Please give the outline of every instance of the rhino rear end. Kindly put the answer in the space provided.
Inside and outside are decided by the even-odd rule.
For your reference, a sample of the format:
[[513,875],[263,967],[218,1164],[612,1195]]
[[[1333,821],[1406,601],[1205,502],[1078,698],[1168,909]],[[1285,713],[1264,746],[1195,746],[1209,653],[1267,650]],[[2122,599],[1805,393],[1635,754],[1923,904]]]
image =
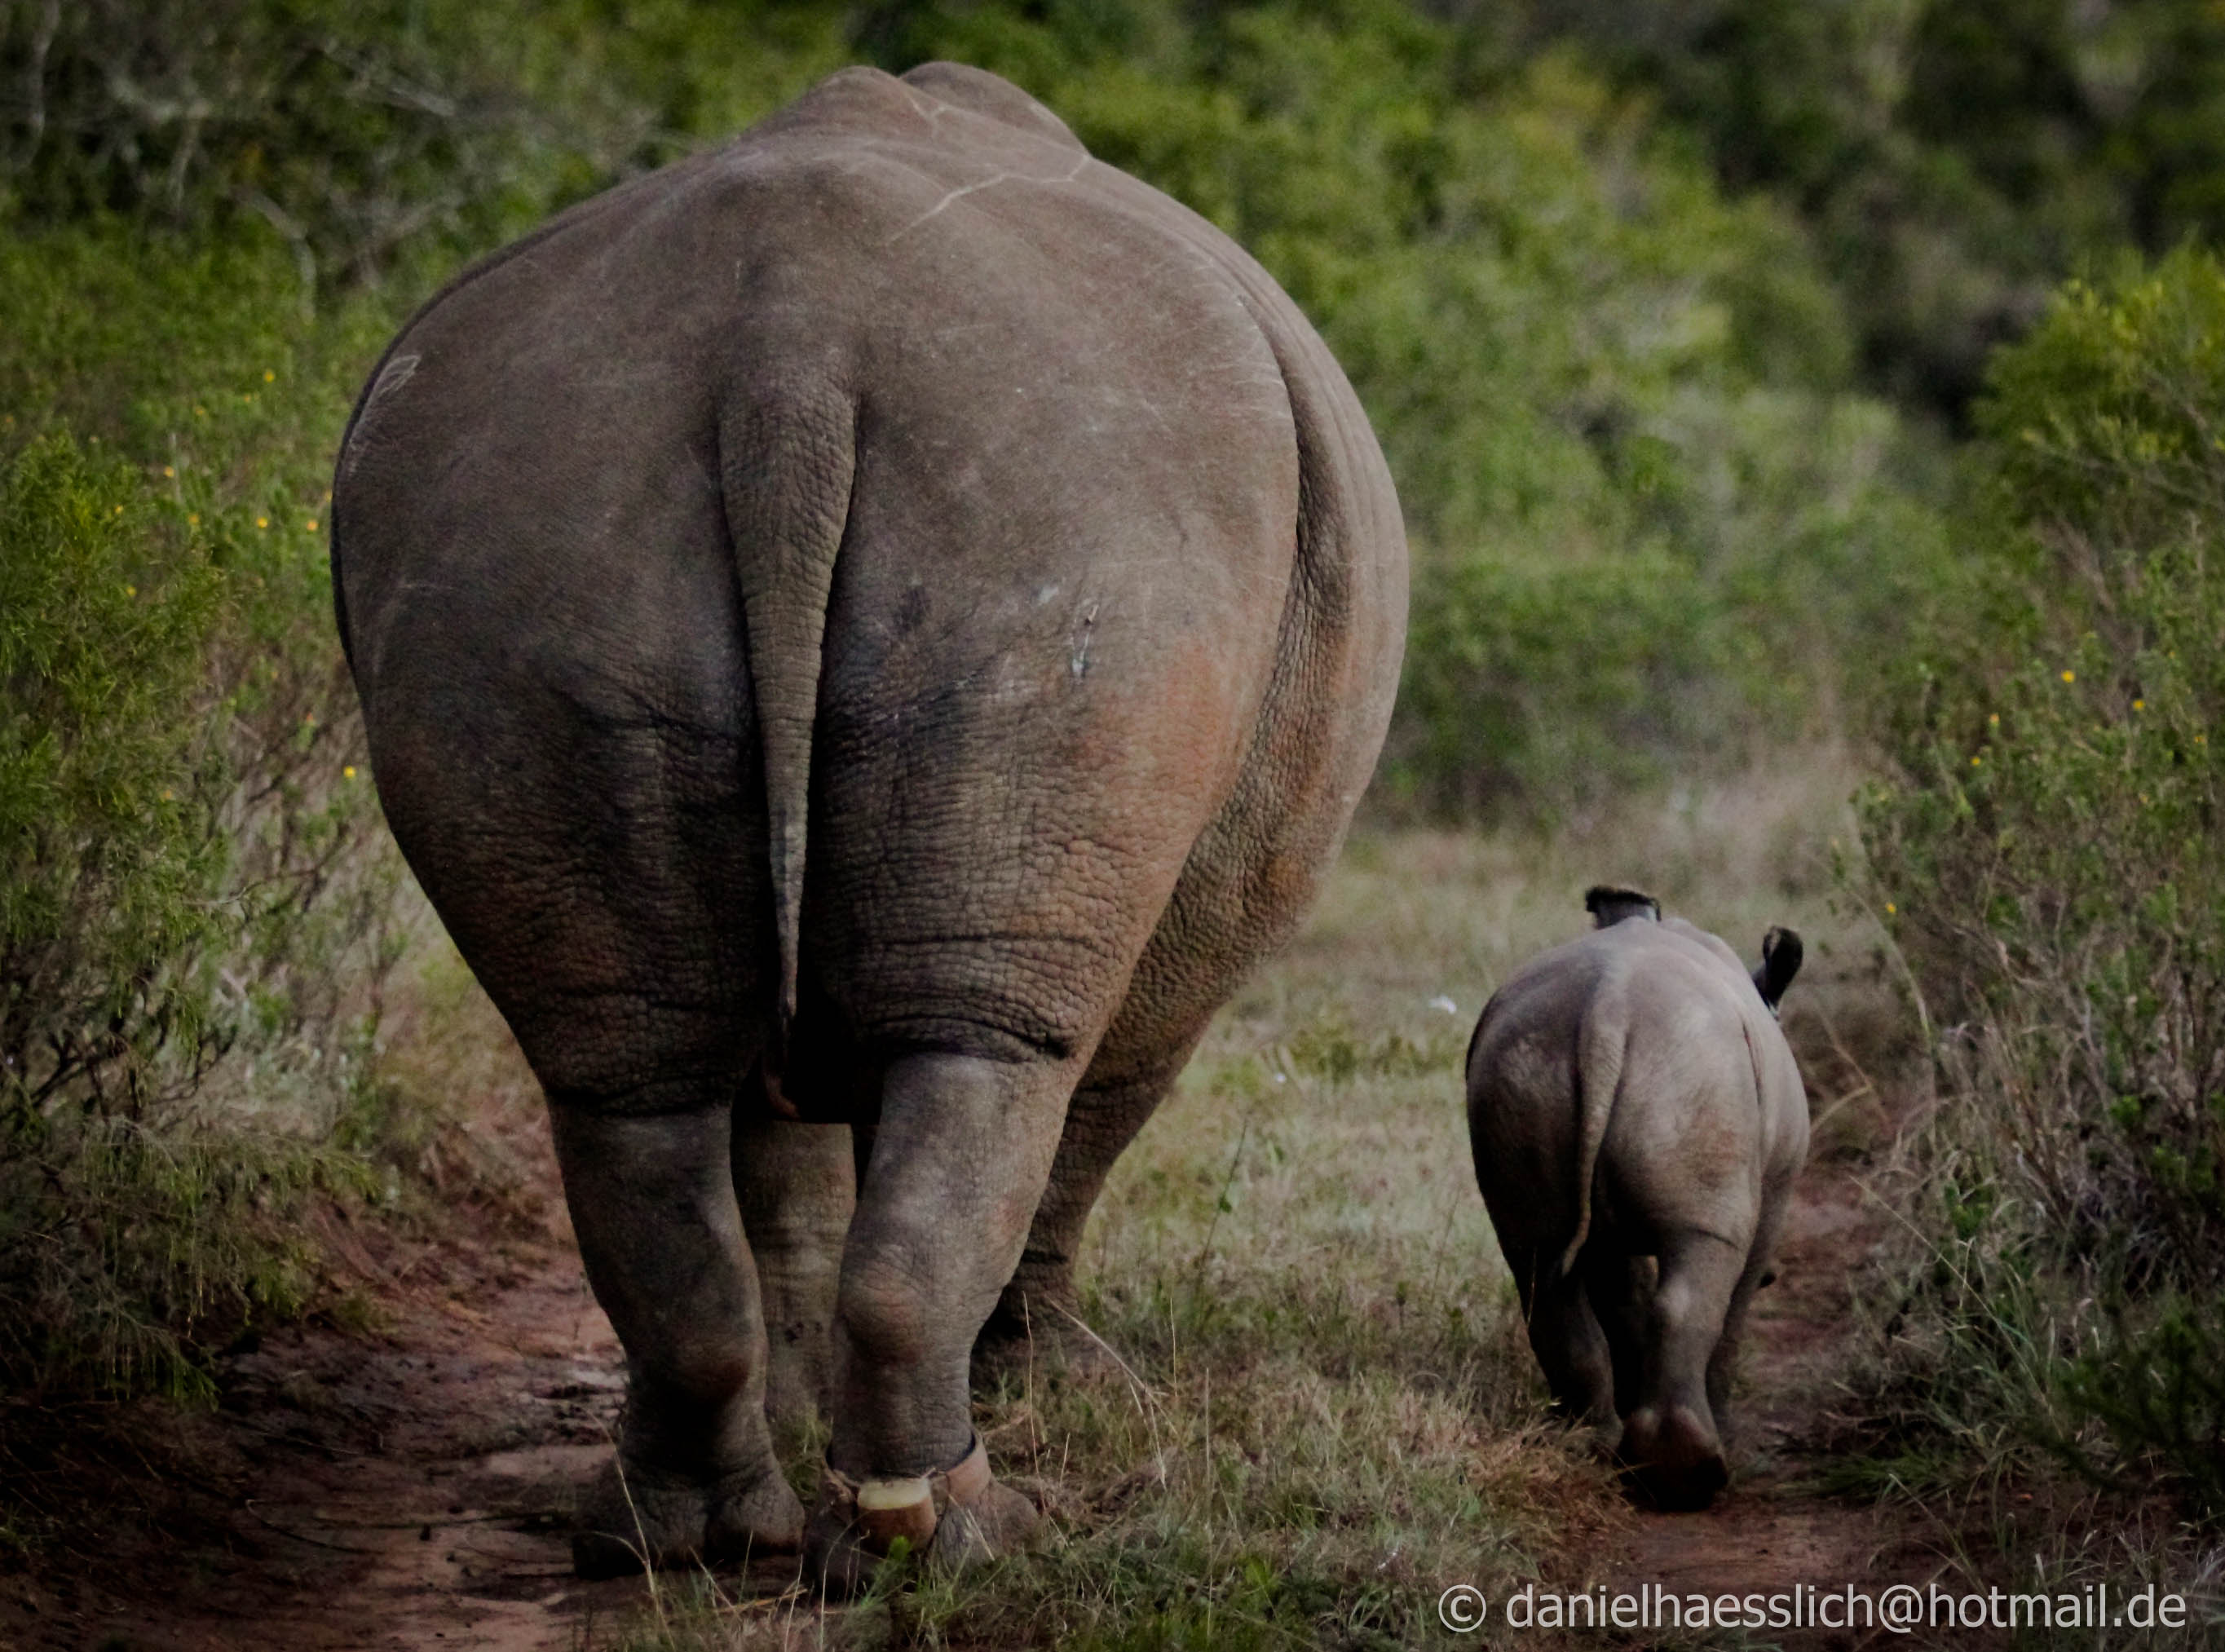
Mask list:
[[[1522,1299],[1532,1346],[1558,1407],[1611,1438],[1637,1495],[1662,1508],[1704,1508],[1728,1478],[1722,1443],[1730,1377],[1748,1300],[1762,1280],[1806,1142],[1806,1104],[1796,1066],[1753,979],[1722,942],[1674,918],[1663,922],[1651,899],[1626,891],[1594,891],[1599,930],[1526,963],[1499,989],[1480,1020],[1467,1068],[1470,1129],[1480,1186]],[[1773,931],[1766,982],[1780,993],[1797,967],[1797,937]]]
[[[1296,924],[1371,772],[1396,686],[1404,611],[1404,544],[1389,475],[1351,389],[1296,310],[1252,260],[1195,214],[1093,160],[1049,111],[979,71],[929,64],[903,78],[846,69],[729,146],[621,186],[468,272],[409,325],[357,409],[336,477],[335,581],[379,788],[399,843],[543,1083],[587,1274],[627,1350],[631,1382],[618,1463],[589,1497],[576,1554],[586,1569],[796,1547],[834,1590],[860,1583],[896,1538],[954,1562],[1011,1547],[1035,1522],[1024,1497],[995,1481],[972,1433],[967,1359],[992,1311],[1071,1302],[1073,1252],[1102,1179],[1245,969]],[[834,1347],[770,1393],[827,1384],[832,1439],[808,1528],[769,1446],[767,1320],[826,1331]],[[838,1228],[853,1123],[873,1130],[837,1268],[763,1262]],[[834,1283],[831,1305],[773,1299],[813,1280]],[[775,1103],[818,1124],[767,1122]]]

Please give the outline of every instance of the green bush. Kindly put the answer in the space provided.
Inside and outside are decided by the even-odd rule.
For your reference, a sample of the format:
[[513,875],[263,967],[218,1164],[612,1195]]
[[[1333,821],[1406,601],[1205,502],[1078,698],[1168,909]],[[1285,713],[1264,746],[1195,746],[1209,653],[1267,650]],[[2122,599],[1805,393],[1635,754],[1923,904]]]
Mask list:
[[[289,302],[295,276],[282,251],[197,256],[115,228],[19,234],[0,246],[0,272],[22,323],[0,340],[0,380],[13,411],[0,420],[0,1376],[48,1390],[202,1389],[209,1350],[257,1318],[299,1308],[314,1276],[303,1224],[308,1201],[365,1183],[358,1160],[326,1145],[334,1121],[364,1077],[398,872],[377,825],[350,691],[333,641],[322,515],[326,448],[363,362],[370,315],[313,324]],[[73,410],[95,428],[80,440],[65,421]]]
[[587,0],[508,6],[415,0],[0,0],[0,80],[21,89],[18,121],[0,151],[0,175],[24,213],[47,223],[122,213],[204,234],[267,229],[288,246],[306,296],[382,276],[431,251],[485,251],[627,172],[660,163],[758,118],[840,60],[840,10],[763,3],[706,8]]
[[2190,1464],[2216,1453],[2215,1414],[2184,1439],[2154,1435],[2189,1420],[2186,1361],[2225,1337],[2225,776],[2215,753],[2225,720],[2225,265],[2189,251],[2102,289],[2073,285],[2028,342],[2002,354],[1981,410],[1990,471],[1965,524],[1966,556],[1943,587],[1905,689],[1883,725],[1897,771],[1862,799],[1875,894],[1943,1033],[1941,1071],[1951,1094],[1935,1133],[1936,1162],[1956,1164],[1964,1241],[1982,1230],[2100,1300],[2109,1323],[2085,1349],[2069,1394],[2133,1454],[2156,1447]]
[[1702,0],[1666,10],[1651,0],[1540,0],[1526,20],[1549,37],[1582,42],[1620,86],[1645,92],[1703,148],[1728,188],[1765,191],[1798,213],[1848,306],[1871,384],[1956,420],[1981,388],[1989,352],[2037,321],[2055,284],[2129,245],[2158,256],[2190,235],[2213,240],[2225,226],[2225,17],[2207,0],[2031,0],[1987,4],[1971,0]]

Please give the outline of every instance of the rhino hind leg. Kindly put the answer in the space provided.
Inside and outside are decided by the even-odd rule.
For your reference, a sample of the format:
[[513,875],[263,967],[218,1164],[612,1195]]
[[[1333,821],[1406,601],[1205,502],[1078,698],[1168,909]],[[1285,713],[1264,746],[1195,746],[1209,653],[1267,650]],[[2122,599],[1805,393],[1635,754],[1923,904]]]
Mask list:
[[1626,1415],[1639,1405],[1645,1369],[1645,1348],[1651,1299],[1658,1278],[1658,1262],[1651,1255],[1631,1255],[1603,1235],[1587,1246],[1579,1261],[1587,1293],[1608,1344],[1613,1369],[1613,1407],[1617,1416]]
[[1771,1266],[1784,1211],[1783,1197],[1766,1202],[1743,1269],[1733,1290],[1721,1334],[1709,1360],[1707,1375],[1707,1392],[1718,1430],[1727,1440],[1731,1433],[1730,1393],[1738,1354],[1752,1298],[1774,1276]]
[[1033,1217],[1020,1261],[975,1343],[971,1366],[974,1388],[987,1391],[1005,1379],[1060,1371],[1093,1372],[1114,1366],[1118,1357],[1082,1319],[1073,1271],[1086,1223],[1112,1166],[1170,1091],[1182,1063],[1178,1058],[1170,1068],[1144,1077],[1103,1084],[1085,1083],[1070,1102],[1043,1197]]
[[963,1564],[1027,1546],[1040,1522],[1030,1503],[992,1479],[966,1493],[964,1531],[937,1538],[937,1515],[905,1491],[953,1477],[976,1452],[968,1380],[971,1350],[1014,1268],[1047,1180],[1068,1096],[1078,1075],[1074,1062],[999,1060],[946,1052],[922,1052],[892,1061],[884,1079],[881,1112],[844,1253],[835,1318],[836,1402],[824,1484],[804,1539],[808,1567],[833,1594],[850,1592],[871,1577],[895,1534],[909,1537],[913,1551]]
[[1572,1420],[1610,1430],[1615,1420],[1613,1359],[1608,1339],[1593,1306],[1582,1267],[1562,1276],[1556,1253],[1521,1251],[1507,1256],[1517,1279],[1531,1344],[1556,1405]]
[[1645,1499],[1665,1509],[1694,1509],[1706,1507],[1727,1480],[1727,1468],[1708,1390],[1731,1306],[1747,1260],[1737,1249],[1708,1235],[1688,1232],[1666,1236],[1660,1248],[1658,1282],[1652,1293],[1638,1405],[1626,1416],[1620,1455],[1633,1485]]
[[551,1118],[569,1207],[589,1278],[628,1355],[628,1396],[617,1459],[586,1491],[573,1545],[576,1567],[585,1575],[606,1575],[652,1566],[796,1550],[802,1538],[802,1509],[776,1462],[764,1411],[766,1353],[758,1287],[730,1179],[727,1108],[680,1085],[674,1094],[631,1099],[657,1110],[617,1113],[552,1098]]
[[738,1108],[733,1124],[732,1155],[734,1185],[760,1286],[767,1344],[765,1408],[776,1430],[799,1429],[830,1412],[833,1384],[833,1328],[842,1249],[856,1196],[852,1130],[844,1125],[794,1122]]

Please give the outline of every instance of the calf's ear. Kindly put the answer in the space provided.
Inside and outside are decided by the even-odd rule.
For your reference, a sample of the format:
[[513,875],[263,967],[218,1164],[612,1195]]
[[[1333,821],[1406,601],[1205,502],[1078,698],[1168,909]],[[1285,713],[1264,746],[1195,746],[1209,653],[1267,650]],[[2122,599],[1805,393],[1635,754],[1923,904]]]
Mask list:
[[1784,992],[1797,975],[1803,959],[1803,945],[1797,932],[1780,926],[1770,928],[1762,943],[1762,962],[1753,972],[1753,982],[1765,1004],[1774,1013]]
[[1603,929],[1630,918],[1641,918],[1658,922],[1660,916],[1659,900],[1641,891],[1599,884],[1588,890],[1585,898],[1586,910],[1594,917],[1595,928]]

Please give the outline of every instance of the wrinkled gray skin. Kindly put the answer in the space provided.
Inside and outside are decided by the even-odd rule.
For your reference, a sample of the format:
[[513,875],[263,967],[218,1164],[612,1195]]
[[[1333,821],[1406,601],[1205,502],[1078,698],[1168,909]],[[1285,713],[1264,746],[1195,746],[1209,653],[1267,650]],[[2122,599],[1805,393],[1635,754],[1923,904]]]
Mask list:
[[1810,1132],[1804,1088],[1772,1008],[1798,965],[1797,936],[1773,930],[1752,976],[1724,943],[1638,898],[1594,904],[1602,928],[1531,960],[1501,987],[1483,1011],[1467,1065],[1470,1129],[1478,1179],[1528,1319],[1531,1344],[1557,1402],[1608,1433],[1622,1420],[1618,1454],[1642,1494],[1664,1508],[1703,1508],[1727,1478],[1722,1445],[1729,1382],[1749,1300],[1765,1274]]
[[[618,1464],[587,1500],[582,1566],[794,1546],[804,1515],[774,1464],[766,1409],[829,1402],[829,1466],[854,1479],[942,1471],[969,1450],[968,1353],[1066,1325],[1076,1242],[1104,1179],[1246,969],[1294,929],[1369,777],[1394,693],[1405,613],[1405,550],[1392,486],[1360,407],[1327,350],[1260,268],[1201,218],[1089,156],[1053,115],[980,71],[931,64],[903,78],[847,69],[736,141],[589,200],[466,273],[409,323],[374,374],[347,433],[334,484],[336,596],[387,817],[411,865],[542,1080],[586,1274],[626,1348],[631,1394]],[[861,1575],[837,1522],[814,1522],[809,1558],[834,1585]],[[963,1554],[1021,1532],[1033,1517],[1005,1487]]]

